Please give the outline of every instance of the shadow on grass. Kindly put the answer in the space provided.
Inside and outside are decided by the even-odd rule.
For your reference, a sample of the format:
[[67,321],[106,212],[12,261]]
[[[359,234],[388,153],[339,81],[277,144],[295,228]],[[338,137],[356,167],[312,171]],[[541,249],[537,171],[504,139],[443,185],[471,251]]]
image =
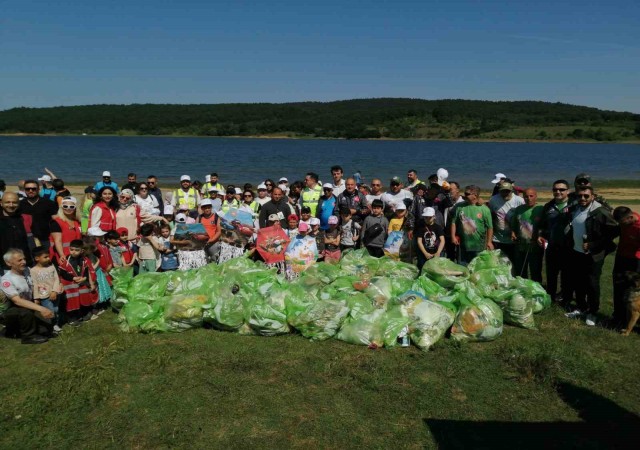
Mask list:
[[583,422],[485,422],[430,419],[423,419],[440,449],[476,449],[517,448],[592,448],[626,449],[638,449],[637,432],[640,427],[640,417],[630,412],[611,401],[586,389],[567,383],[559,383],[557,387],[558,395],[570,406],[577,411]]

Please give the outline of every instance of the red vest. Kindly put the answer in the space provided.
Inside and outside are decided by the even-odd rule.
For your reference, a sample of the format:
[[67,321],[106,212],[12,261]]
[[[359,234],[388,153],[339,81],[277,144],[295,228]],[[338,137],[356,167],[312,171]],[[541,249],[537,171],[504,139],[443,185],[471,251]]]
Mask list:
[[[82,240],[81,225],[79,221],[74,221],[74,229],[70,229],[67,222],[60,218],[57,217],[53,219],[57,222],[61,229],[61,237],[63,249],[63,254],[68,257],[69,253],[69,245],[71,241],[76,240]],[[50,236],[50,256],[52,260],[57,253],[55,247],[53,236]]]
[[90,218],[94,208],[100,208],[102,211],[102,215],[99,224],[93,224],[90,219],[89,227],[99,226],[100,229],[104,231],[109,231],[116,230],[116,215],[114,211],[110,208],[101,200],[92,206],[90,214]]
[[[80,285],[72,281],[68,281],[61,277],[60,277],[67,299],[67,311],[73,311],[78,309],[82,306],[91,306],[97,302],[97,295],[91,292],[88,286],[84,285]],[[72,276],[82,276],[87,275],[93,279],[95,279],[95,272],[88,258],[84,257],[79,274],[67,261],[59,266],[60,271],[64,271]]]

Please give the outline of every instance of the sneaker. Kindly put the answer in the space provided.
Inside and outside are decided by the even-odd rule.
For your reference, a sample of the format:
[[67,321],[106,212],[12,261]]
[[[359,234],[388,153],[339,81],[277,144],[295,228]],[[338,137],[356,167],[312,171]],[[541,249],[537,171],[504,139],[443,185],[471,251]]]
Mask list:
[[573,319],[578,318],[580,318],[583,314],[583,312],[579,310],[574,310],[565,314],[565,317]]
[[[99,318],[100,317],[96,314],[94,314],[92,313],[88,320],[94,320]],[[87,320],[86,318],[85,320]]]
[[28,337],[22,338],[21,343],[24,344],[39,344],[44,343],[48,341],[48,338],[38,335],[33,335]]
[[587,314],[586,318],[585,323],[587,326],[595,326],[596,324],[596,319],[595,315],[591,314]]
[[105,312],[106,312],[106,309],[99,309],[96,314],[96,315],[100,316],[101,315]]
[[59,333],[62,332],[62,328],[60,326],[56,325],[53,326],[53,330],[55,333]]

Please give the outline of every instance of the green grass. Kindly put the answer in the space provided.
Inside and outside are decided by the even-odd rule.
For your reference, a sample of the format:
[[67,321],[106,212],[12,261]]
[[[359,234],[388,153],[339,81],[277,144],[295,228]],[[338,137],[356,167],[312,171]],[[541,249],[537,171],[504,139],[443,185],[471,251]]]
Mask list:
[[[425,354],[414,348],[373,350],[332,340],[316,344],[296,335],[272,338],[244,336],[205,329],[155,335],[127,334],[120,332],[110,312],[78,329],[66,329],[61,337],[42,346],[27,346],[5,339],[1,339],[0,380],[0,448],[369,448],[432,448],[438,446],[424,419],[525,422],[580,421],[579,413],[565,402],[555,389],[558,382],[568,382],[612,401],[620,407],[640,415],[638,334],[626,338],[602,327],[588,328],[582,322],[565,319],[556,306],[536,316],[539,332],[505,326],[503,337],[488,343],[457,343],[447,339]],[[611,313],[611,257],[602,276],[604,316]]]

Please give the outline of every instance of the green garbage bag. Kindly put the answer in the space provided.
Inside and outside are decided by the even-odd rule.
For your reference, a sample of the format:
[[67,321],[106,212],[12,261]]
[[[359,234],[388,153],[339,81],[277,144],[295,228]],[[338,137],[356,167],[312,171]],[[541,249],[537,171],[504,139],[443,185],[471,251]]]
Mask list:
[[161,273],[156,272],[152,273],[146,273],[134,277],[129,286],[127,293],[128,302],[137,302],[141,301],[146,302],[150,302],[154,300],[165,296],[166,288],[169,281],[169,277],[167,272]]
[[225,289],[222,289],[218,292],[216,305],[211,309],[205,310],[203,314],[203,320],[215,328],[224,331],[234,331],[239,332],[245,323],[245,311],[243,297],[238,295],[234,295],[230,286]]
[[318,299],[327,300],[349,297],[351,295],[361,293],[353,287],[361,282],[360,278],[353,276],[346,276],[336,280],[332,283],[321,288],[317,293]]
[[479,296],[467,281],[458,285],[456,289],[460,303],[460,308],[451,329],[451,337],[456,340],[488,341],[493,340],[501,335],[503,328],[503,313],[499,306],[491,300]]
[[375,309],[370,313],[361,315],[355,319],[348,319],[342,326],[334,338],[353,344],[380,347],[386,346],[391,347],[396,345],[398,336],[404,327],[408,325],[410,319],[397,307],[386,311],[382,309]]
[[411,289],[415,280],[411,279],[401,278],[397,278],[393,276],[389,278],[391,285],[391,292],[393,297],[397,296]]
[[409,280],[414,280],[417,278],[419,271],[415,265],[400,261],[395,260],[386,256],[378,259],[379,263],[378,269],[376,273],[377,276],[381,276],[397,278],[403,278]]
[[249,301],[245,309],[246,313],[245,318],[246,322],[253,333],[263,336],[272,336],[290,333],[290,331],[285,310],[286,288],[283,288],[278,285],[273,285],[266,295],[253,294],[253,298]]
[[444,305],[429,300],[418,292],[414,291],[408,291],[397,299],[397,300],[410,319],[409,328],[409,335],[413,343],[420,349],[425,351],[441,339],[449,329],[453,323],[456,313],[455,311]]
[[318,285],[325,286],[335,281],[341,274],[341,269],[336,265],[321,262],[312,265],[303,272],[300,277],[303,285]]
[[320,341],[328,339],[334,336],[340,328],[344,320],[349,313],[349,309],[345,302],[329,300],[318,300],[312,304],[302,313],[293,317],[288,316],[289,323],[295,328],[304,336],[314,341]]
[[393,347],[397,345],[397,341],[400,334],[403,330],[407,329],[410,322],[410,318],[404,309],[403,309],[397,305],[388,307],[384,316],[383,323],[383,341],[385,347]]
[[349,308],[349,318],[356,319],[363,315],[372,313],[375,309],[370,299],[364,294],[359,292],[354,294],[339,293],[335,300],[347,302],[346,303]]
[[264,296],[273,286],[280,285],[280,281],[277,276],[277,269],[273,268],[273,269],[258,272],[254,272],[251,276],[245,277],[240,281],[240,286],[242,290],[250,290]]
[[202,326],[203,316],[203,307],[207,301],[207,296],[199,294],[182,294],[173,296],[168,300],[164,315],[165,321],[169,330],[179,332],[188,329]]
[[339,265],[341,273],[347,275],[352,275],[368,277],[369,278],[374,276],[378,270],[381,261],[377,258],[371,257],[366,249],[360,249],[358,250],[348,251],[344,253]]
[[[127,302],[122,308],[118,316],[121,330],[126,332],[143,331],[151,332],[152,331],[164,331],[165,327],[157,323],[164,324],[163,318],[163,303],[159,301],[151,303],[143,302]],[[157,326],[155,330],[153,326],[146,325],[152,323]]]
[[504,322],[509,324],[527,329],[536,329],[533,313],[533,306],[534,302],[525,298],[519,293],[516,292],[508,298],[503,308],[504,318]]
[[117,310],[120,310],[128,301],[128,289],[133,279],[133,267],[123,268],[114,268],[110,273],[113,279],[111,306]]
[[469,273],[468,269],[449,260],[448,258],[437,257],[429,260],[425,263],[422,269],[423,275],[433,280],[441,286],[450,289],[454,287],[455,285],[464,281],[469,277]]
[[210,276],[205,272],[198,270],[188,270],[186,271],[172,271],[164,273],[168,279],[165,292],[165,296],[170,296],[188,294],[199,294],[206,295],[211,289],[213,284],[218,284],[218,279]]
[[292,281],[289,285],[285,295],[285,310],[288,323],[292,325],[297,317],[305,312],[314,304],[318,301],[317,297],[311,292],[305,289],[305,287]]
[[500,250],[485,250],[478,254],[467,266],[470,272],[473,273],[481,270],[498,268],[506,266],[511,273],[512,265],[508,257]]
[[523,297],[532,301],[533,303],[533,312],[537,313],[551,306],[551,297],[542,286],[537,282],[519,277],[515,277],[510,283],[510,287],[518,290]]
[[425,298],[429,299],[445,295],[448,291],[431,279],[424,275],[422,275],[413,282],[410,290],[417,292],[424,296]]
[[499,267],[487,269],[482,269],[472,273],[469,278],[469,281],[475,285],[475,289],[484,297],[493,298],[496,296],[500,297],[499,292],[509,288],[510,284],[513,279],[508,266],[504,265]]
[[364,289],[364,293],[369,297],[377,308],[384,308],[389,300],[393,297],[392,290],[392,284],[390,278],[386,277],[374,277],[369,281],[368,286]]

